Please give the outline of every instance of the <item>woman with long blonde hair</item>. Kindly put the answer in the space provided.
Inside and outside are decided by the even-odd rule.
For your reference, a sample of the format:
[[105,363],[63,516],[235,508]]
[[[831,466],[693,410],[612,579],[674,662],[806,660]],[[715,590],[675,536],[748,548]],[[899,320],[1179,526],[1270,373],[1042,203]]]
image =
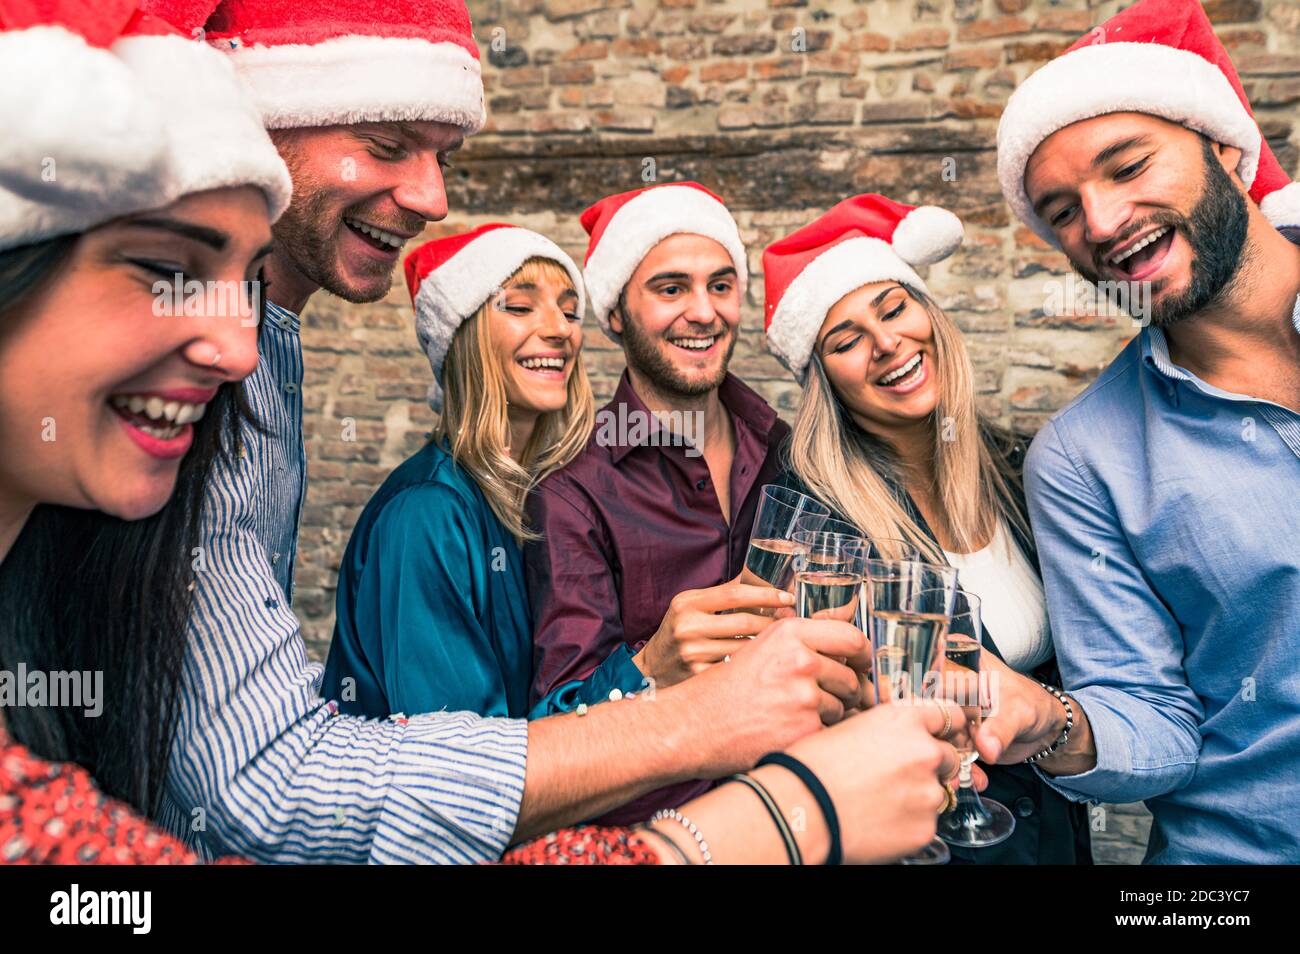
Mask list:
[[[960,245],[963,227],[954,215],[936,207],[911,207],[871,193],[844,200],[814,222],[770,246],[764,254],[768,348],[801,380],[804,391],[788,451],[789,465],[782,482],[824,502],[836,517],[876,542],[881,556],[897,556],[898,540],[918,550],[925,562],[951,565],[959,570],[959,586],[981,598],[987,647],[1012,668],[1055,685],[1059,683],[1034,544],[1024,500],[1021,471],[1028,440],[986,421],[976,408],[974,373],[960,332],[933,299],[914,268],[944,259]],[[1087,823],[1082,809],[1047,787],[1027,765],[991,767],[989,794],[1019,816],[1013,837],[993,848],[953,849],[954,860],[984,863],[1090,863]]]
[[416,314],[418,338],[434,370],[429,403],[441,416],[431,441],[394,471],[366,506],[349,542],[340,570],[335,632],[325,674],[325,692],[348,712],[370,716],[464,709],[488,716],[535,717],[569,709],[587,700],[587,688],[606,697],[611,686],[566,684],[531,708],[527,702],[532,671],[532,625],[520,547],[535,535],[523,512],[527,495],[541,478],[570,461],[586,443],[594,422],[593,396],[581,359],[584,290],[576,263],[548,238],[525,229],[496,223],[424,244],[406,257],[405,268]]

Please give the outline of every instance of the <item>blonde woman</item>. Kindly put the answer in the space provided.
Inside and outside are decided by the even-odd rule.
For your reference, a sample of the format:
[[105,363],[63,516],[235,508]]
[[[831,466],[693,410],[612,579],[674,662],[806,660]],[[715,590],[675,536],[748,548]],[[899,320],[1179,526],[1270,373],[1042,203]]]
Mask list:
[[[988,423],[976,411],[972,369],[960,332],[929,295],[915,268],[945,258],[961,244],[962,225],[950,212],[934,207],[913,208],[875,194],[845,199],[814,222],[769,247],[764,254],[768,348],[804,383],[803,399],[795,422],[784,482],[815,497],[871,538],[907,541],[919,549],[926,561],[958,567],[961,586],[982,598],[986,646],[1016,670],[1058,685],[1042,586],[1022,489],[1021,468],[1028,441]],[[954,859],[990,863],[1090,863],[1088,833],[1084,811],[1046,786],[1026,764],[993,767],[988,793],[1018,815],[1015,835],[999,846],[977,850],[953,848]]]
[[490,716],[541,716],[605,697],[612,688],[639,690],[642,678],[627,667],[595,674],[584,684],[565,684],[535,706],[527,705],[532,668],[532,626],[520,548],[533,534],[524,517],[524,499],[539,479],[568,462],[585,445],[593,425],[593,395],[580,359],[584,297],[579,268],[556,244],[535,232],[502,224],[492,224],[423,245],[406,258],[405,268],[416,311],[418,337],[434,372],[429,404],[442,415],[431,442],[393,472],[365,508],[348,545],[340,571],[335,632],[325,674],[325,692],[346,711],[371,716],[462,709]]

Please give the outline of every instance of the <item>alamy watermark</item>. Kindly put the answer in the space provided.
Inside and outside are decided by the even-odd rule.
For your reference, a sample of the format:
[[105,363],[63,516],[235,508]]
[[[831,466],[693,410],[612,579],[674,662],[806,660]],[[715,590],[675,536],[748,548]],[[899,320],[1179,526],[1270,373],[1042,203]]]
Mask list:
[[1068,315],[1114,317],[1130,316],[1136,327],[1143,328],[1150,324],[1152,290],[1150,281],[1104,281],[1095,283],[1071,273],[1062,280],[1045,282],[1043,312],[1048,317],[1058,317]]
[[81,708],[85,717],[94,719],[103,713],[103,671],[57,671],[29,670],[25,663],[19,663],[16,671],[0,669],[0,709],[27,707]]
[[669,446],[685,448],[685,457],[702,457],[705,422],[703,411],[640,411],[624,403],[618,405],[617,412],[605,407],[595,415],[595,437],[598,447],[623,447],[644,445],[658,447]]
[[175,273],[171,281],[159,280],[152,285],[154,300],[152,307],[153,314],[158,317],[238,317],[242,327],[256,327],[262,312],[262,282],[258,280],[201,281],[194,279],[186,281],[182,273]]

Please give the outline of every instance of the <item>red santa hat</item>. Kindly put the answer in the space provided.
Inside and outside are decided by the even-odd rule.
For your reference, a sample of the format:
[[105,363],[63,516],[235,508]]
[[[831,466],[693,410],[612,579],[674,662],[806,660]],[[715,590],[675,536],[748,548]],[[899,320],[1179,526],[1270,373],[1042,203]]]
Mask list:
[[963,225],[953,213],[935,206],[912,207],[876,194],[863,194],[841,201],[816,220],[770,246],[762,253],[765,284],[765,323],[768,348],[800,381],[804,379],[817,335],[830,309],[844,296],[865,285],[890,280],[905,283],[921,291],[929,291],[914,269],[945,259],[961,245]]
[[578,295],[578,313],[581,317],[586,306],[581,272],[572,258],[550,239],[531,230],[502,223],[488,223],[468,232],[426,242],[405,257],[404,268],[416,315],[416,330],[420,345],[428,356],[435,380],[427,396],[433,410],[440,413],[443,403],[442,368],[456,330],[471,317],[531,258],[551,259],[565,268]]
[[485,119],[480,62],[468,11],[463,0],[145,0],[148,9],[188,32],[201,28],[208,41],[227,53],[250,88],[268,129],[350,124],[379,121],[441,121],[461,127],[467,136],[481,129]]
[[697,234],[717,241],[729,254],[737,273],[738,286],[743,297],[748,279],[745,249],[736,223],[720,197],[694,181],[648,187],[605,197],[582,212],[581,223],[590,237],[585,263],[584,275],[597,321],[604,332],[616,341],[621,337],[610,328],[609,318],[623,289],[644,257],[662,240],[674,234]]
[[1044,240],[1057,245],[1052,229],[1034,213],[1024,187],[1024,172],[1030,158],[1046,137],[1075,122],[1114,112],[1142,112],[1178,123],[1243,152],[1236,171],[1265,216],[1278,227],[1300,227],[1300,185],[1290,181],[1261,135],[1235,68],[1197,0],[1140,0],[1075,42],[1067,51],[1032,74],[1011,96],[1001,118],[998,135],[998,169],[1002,190],[1016,214]]
[[8,96],[0,106],[0,124],[5,130],[0,159],[0,250],[86,230],[123,215],[167,205],[190,193],[229,186],[252,185],[264,191],[273,220],[287,206],[292,188],[288,173],[229,63],[218,53],[181,35],[160,20],[138,12],[135,0],[104,0],[93,7],[73,0],[4,0],[0,5],[0,86],[24,94]]

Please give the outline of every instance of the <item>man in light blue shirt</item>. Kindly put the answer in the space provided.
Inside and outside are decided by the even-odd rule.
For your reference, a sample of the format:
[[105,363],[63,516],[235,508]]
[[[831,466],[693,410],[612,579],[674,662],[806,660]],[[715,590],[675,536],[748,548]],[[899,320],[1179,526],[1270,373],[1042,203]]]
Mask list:
[[[1193,0],[1143,0],[1097,30],[1110,37],[1156,38],[1155,43],[1080,44],[1026,81],[1008,104],[999,133],[999,171],[1007,199],[1027,225],[1064,251],[1083,277],[1123,289],[1142,330],[1095,382],[1042,429],[1030,450],[1025,483],[1066,694],[1058,695],[1001,670],[998,707],[980,735],[981,755],[1004,763],[1031,757],[1058,791],[1078,801],[1147,802],[1154,816],[1148,863],[1300,863],[1300,250],[1287,236],[1300,222],[1300,188],[1288,182],[1251,118],[1230,63]],[[1192,51],[1161,43],[1163,23]]]

